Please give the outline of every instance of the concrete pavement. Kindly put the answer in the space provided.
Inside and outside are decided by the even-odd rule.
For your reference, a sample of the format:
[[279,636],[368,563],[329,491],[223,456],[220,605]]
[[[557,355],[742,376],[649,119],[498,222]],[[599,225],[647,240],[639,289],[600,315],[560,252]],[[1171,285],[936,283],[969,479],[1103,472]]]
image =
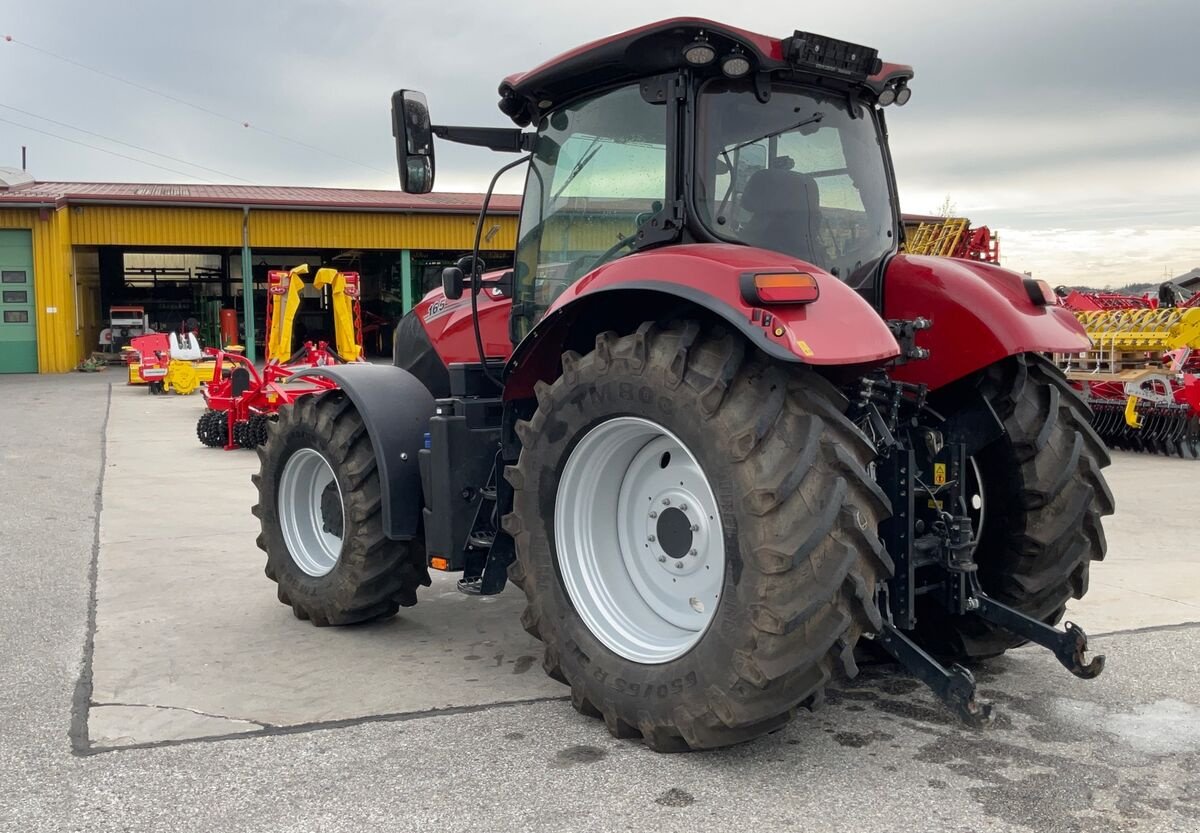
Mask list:
[[[828,707],[759,742],[715,753],[664,757],[610,738],[599,722],[577,716],[539,669],[535,648],[516,625],[517,593],[482,602],[459,596],[445,583],[390,623],[359,629],[319,630],[294,620],[263,577],[250,516],[252,453],[204,450],[190,433],[201,402],[114,387],[106,451],[100,442],[108,380],[76,377],[1,379],[0,500],[0,538],[6,575],[0,591],[0,770],[16,774],[0,779],[0,830],[646,830],[747,828],[762,830],[1200,830],[1200,714],[1195,657],[1200,629],[1186,626],[1126,633],[1126,629],[1200,620],[1200,587],[1189,525],[1169,523],[1161,507],[1169,498],[1178,514],[1200,517],[1195,496],[1168,484],[1200,475],[1200,468],[1160,458],[1120,454],[1110,474],[1121,512],[1108,526],[1110,558],[1094,569],[1091,595],[1071,614],[1092,633],[1119,631],[1093,641],[1110,659],[1105,675],[1091,683],[1072,679],[1041,651],[1019,649],[983,670],[980,683],[1004,714],[984,733],[961,729],[913,680],[875,672],[830,695]],[[88,566],[97,547],[95,654],[88,651]],[[94,513],[101,455],[107,453],[99,526]],[[74,726],[83,756],[71,754],[72,699],[81,678]]]

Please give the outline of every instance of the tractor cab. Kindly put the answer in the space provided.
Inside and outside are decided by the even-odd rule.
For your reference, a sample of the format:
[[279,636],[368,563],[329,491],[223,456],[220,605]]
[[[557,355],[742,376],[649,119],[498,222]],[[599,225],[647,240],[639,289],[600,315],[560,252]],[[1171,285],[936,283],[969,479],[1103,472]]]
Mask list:
[[897,249],[901,228],[881,106],[908,102],[911,68],[881,63],[874,49],[800,31],[779,41],[699,19],[678,19],[648,26],[590,44],[502,82],[500,108],[520,126],[533,126],[533,133],[429,126],[424,96],[401,90],[394,101],[401,168],[407,190],[428,190],[433,184],[433,145],[426,133],[501,149],[530,151],[514,277],[513,336],[525,336],[566,289],[597,268],[629,254],[673,243],[718,243],[749,246],[784,254],[804,263],[807,269],[843,282],[875,302],[882,264]]

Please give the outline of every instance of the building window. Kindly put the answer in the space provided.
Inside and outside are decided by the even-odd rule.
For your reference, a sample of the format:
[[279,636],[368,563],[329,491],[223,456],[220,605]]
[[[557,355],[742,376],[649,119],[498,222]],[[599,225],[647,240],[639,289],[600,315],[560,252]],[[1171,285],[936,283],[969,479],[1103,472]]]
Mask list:
[[20,310],[14,311],[4,311],[3,316],[4,323],[29,323],[28,311]]
[[27,273],[23,270],[5,270],[0,273],[0,282],[8,284],[22,284],[27,283]]
[[5,290],[2,295],[3,303],[28,303],[28,293],[23,290]]

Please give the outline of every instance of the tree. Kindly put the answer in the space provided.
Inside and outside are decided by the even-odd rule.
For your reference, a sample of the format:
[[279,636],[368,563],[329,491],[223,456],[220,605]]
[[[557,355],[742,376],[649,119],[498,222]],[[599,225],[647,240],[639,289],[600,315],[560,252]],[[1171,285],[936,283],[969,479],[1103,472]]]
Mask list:
[[947,194],[940,205],[932,212],[933,215],[945,218],[949,218],[955,216],[958,207],[949,194]]

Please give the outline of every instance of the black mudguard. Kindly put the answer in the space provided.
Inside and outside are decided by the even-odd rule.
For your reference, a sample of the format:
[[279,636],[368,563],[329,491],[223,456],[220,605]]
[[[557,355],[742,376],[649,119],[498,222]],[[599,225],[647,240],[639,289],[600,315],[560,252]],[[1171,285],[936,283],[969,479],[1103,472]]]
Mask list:
[[352,365],[318,367],[301,371],[297,376],[319,376],[331,379],[345,392],[362,417],[370,437],[379,469],[384,533],[394,540],[411,540],[418,535],[423,504],[417,452],[424,447],[424,438],[435,409],[434,397],[417,378],[407,371],[393,366],[357,363]]

